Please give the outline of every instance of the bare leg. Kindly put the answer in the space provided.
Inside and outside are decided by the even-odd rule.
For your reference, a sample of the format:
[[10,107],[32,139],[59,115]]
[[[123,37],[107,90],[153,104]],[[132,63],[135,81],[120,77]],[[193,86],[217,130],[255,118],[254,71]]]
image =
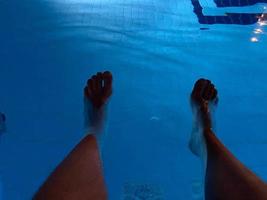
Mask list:
[[85,124],[86,132],[89,133],[87,132],[94,134],[97,139],[100,148],[101,142],[102,144],[103,134],[103,126],[105,121],[106,107],[107,102],[112,92],[112,76],[110,72],[107,72],[101,73],[100,72],[93,76],[87,81],[87,85],[84,89],[84,110]]
[[112,76],[110,72],[105,72],[103,73],[99,73],[88,80],[87,85],[84,90],[85,96],[92,105],[92,113],[88,113],[88,116],[91,116],[90,120],[92,130],[96,131],[85,137],[70,153],[60,164],[41,187],[33,199],[38,200],[107,200],[107,195],[102,170],[102,166],[99,153],[99,150],[96,138],[102,125],[103,107],[106,103],[112,92]]
[[[191,95],[191,100],[195,110],[197,119],[198,119],[196,127],[194,131],[199,133],[194,133],[190,143],[190,147],[195,154],[201,156],[205,163],[205,200],[263,200],[267,199],[267,187],[265,183],[239,161],[234,156],[218,139],[215,135],[212,129],[212,124],[210,112],[210,107],[216,103],[217,99],[217,91],[212,83],[209,80],[201,79],[196,82]],[[204,140],[198,139],[196,140],[202,142],[194,142],[197,137]]]

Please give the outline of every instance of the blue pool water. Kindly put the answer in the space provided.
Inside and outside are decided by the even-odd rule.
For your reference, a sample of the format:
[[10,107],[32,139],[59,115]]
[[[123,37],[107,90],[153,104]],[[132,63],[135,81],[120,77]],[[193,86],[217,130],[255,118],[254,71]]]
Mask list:
[[144,195],[154,194],[160,199],[170,200],[177,199],[202,199],[201,186],[202,174],[200,161],[192,155],[187,146],[190,135],[192,122],[189,95],[193,84],[196,79],[203,77],[213,80],[219,91],[219,104],[216,115],[216,133],[226,146],[245,164],[263,179],[267,181],[267,126],[267,87],[266,83],[267,39],[264,15],[257,20],[265,10],[266,1],[244,7],[230,7],[229,2],[223,7],[212,0],[38,0],[1,0],[0,5],[0,112],[5,113],[7,132],[0,135],[0,199],[14,200],[29,199],[49,174],[64,157],[84,135],[83,122],[83,87],[88,77],[97,71],[110,70],[114,76],[114,93],[109,105],[108,124],[103,150],[105,176],[110,200],[118,200],[134,196],[136,191]]

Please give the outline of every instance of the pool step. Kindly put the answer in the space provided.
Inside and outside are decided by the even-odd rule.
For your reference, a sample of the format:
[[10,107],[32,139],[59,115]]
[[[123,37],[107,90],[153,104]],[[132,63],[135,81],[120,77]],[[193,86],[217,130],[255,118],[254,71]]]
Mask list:
[[267,4],[265,3],[259,3],[254,5],[241,7],[217,7],[213,0],[199,0],[199,2],[203,8],[203,14],[206,15],[212,16],[225,15],[225,13],[266,13],[267,11],[266,6],[267,8]]

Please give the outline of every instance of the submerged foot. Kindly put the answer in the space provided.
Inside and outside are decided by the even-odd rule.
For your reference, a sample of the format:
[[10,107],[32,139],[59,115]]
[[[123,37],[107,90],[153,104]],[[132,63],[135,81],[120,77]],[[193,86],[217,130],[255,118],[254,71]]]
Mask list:
[[98,109],[105,104],[112,93],[112,74],[109,72],[107,71],[103,73],[99,72],[95,75],[94,75],[87,81],[87,85],[84,90],[85,97],[88,98],[88,99],[96,109]]
[[211,82],[210,80],[204,79],[199,79],[195,84],[193,90],[191,94],[191,103],[194,111],[196,111],[198,115],[200,124],[204,129],[209,128],[211,128],[212,125],[210,115],[211,108],[217,105],[218,99],[217,95],[217,91],[215,87]]
[[85,119],[85,124],[89,131],[93,132],[93,134],[97,134],[97,132],[101,131],[101,127],[102,128],[105,115],[105,107],[108,101],[108,100],[112,93],[112,74],[107,71],[103,73],[99,72],[95,75],[94,75],[89,79],[88,79],[86,87],[84,89],[85,111],[84,109]]
[[203,153],[203,148],[205,144],[205,141],[203,135],[204,131],[212,128],[211,112],[211,108],[216,106],[218,101],[217,92],[217,91],[214,85],[209,80],[205,79],[199,79],[195,84],[193,90],[191,94],[191,103],[193,111],[194,117],[193,129],[192,131],[191,138],[189,142],[189,147],[194,154],[198,156],[202,153]]

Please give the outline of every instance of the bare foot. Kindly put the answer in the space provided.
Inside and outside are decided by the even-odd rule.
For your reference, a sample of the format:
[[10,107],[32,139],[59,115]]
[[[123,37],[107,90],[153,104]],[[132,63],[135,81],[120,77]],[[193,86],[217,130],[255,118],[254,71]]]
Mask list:
[[84,90],[85,97],[89,99],[87,100],[90,100],[93,106],[97,109],[101,108],[107,101],[110,96],[111,96],[112,92],[112,74],[109,72],[107,71],[103,73],[99,72],[95,75],[94,75],[87,81],[87,85]]
[[99,72],[95,75],[94,75],[89,79],[88,79],[86,87],[84,89],[85,111],[84,109],[85,119],[85,123],[86,127],[90,130],[87,130],[91,132],[94,134],[98,134],[100,133],[103,126],[103,122],[105,117],[105,108],[109,98],[111,96],[112,92],[112,74],[107,71],[103,73]]
[[193,130],[192,131],[191,138],[189,143],[189,147],[194,154],[198,156],[205,154],[205,140],[203,136],[204,135],[206,131],[204,130],[209,130],[212,128],[212,124],[211,115],[210,113],[212,108],[216,106],[218,102],[217,91],[214,85],[209,80],[205,79],[199,79],[195,84],[193,90],[191,94],[191,103],[194,114]]
[[198,112],[202,124],[201,124],[204,129],[206,128],[210,128],[212,127],[210,114],[211,108],[215,106],[218,102],[217,91],[215,87],[211,82],[210,80],[204,79],[199,79],[195,84],[193,90],[191,94],[191,103],[193,107],[194,110]]

